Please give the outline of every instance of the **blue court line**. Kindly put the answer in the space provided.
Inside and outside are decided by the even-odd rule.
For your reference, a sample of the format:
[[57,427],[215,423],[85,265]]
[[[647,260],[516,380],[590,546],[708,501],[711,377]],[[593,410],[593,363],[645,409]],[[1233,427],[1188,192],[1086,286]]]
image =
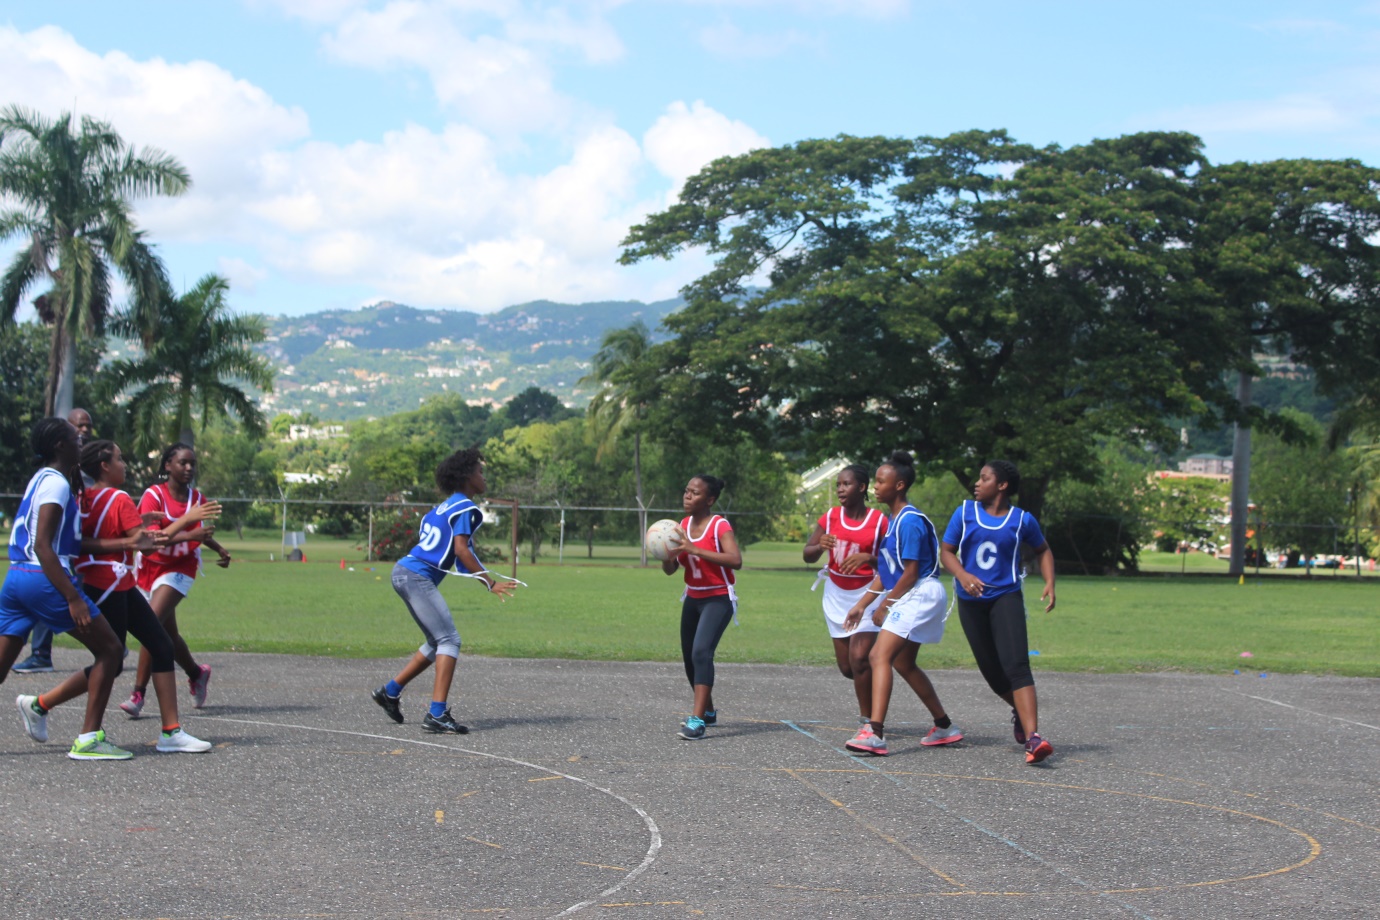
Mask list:
[[921,800],[987,836],[1000,842],[1082,888],[1128,911],[1142,920],[1155,920],[1133,906],[1116,899],[1050,862],[1012,840],[970,819],[951,811],[946,805],[922,794],[893,775],[876,767],[864,759],[851,754],[846,750],[833,745],[791,720],[780,720],[784,724],[814,741],[844,756],[854,763],[886,778],[906,792],[919,795]]

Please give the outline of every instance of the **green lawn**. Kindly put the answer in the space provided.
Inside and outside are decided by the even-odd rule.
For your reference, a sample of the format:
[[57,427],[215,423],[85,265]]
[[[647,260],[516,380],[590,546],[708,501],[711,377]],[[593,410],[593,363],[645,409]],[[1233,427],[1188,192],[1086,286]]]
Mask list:
[[[1199,577],[1061,578],[1058,609],[1049,616],[1034,607],[1042,582],[1029,582],[1031,648],[1040,650],[1037,667],[1049,670],[1114,672],[1175,669],[1201,672],[1268,671],[1380,676],[1380,581],[1334,578],[1330,573],[1311,580],[1248,577],[1244,585],[1225,579]],[[308,563],[268,563],[268,553],[280,553],[276,542],[261,537],[240,542],[231,533],[226,543],[238,560],[227,572],[211,566],[178,613],[183,632],[195,648],[355,657],[400,656],[414,648],[420,636],[389,584],[390,563],[366,563],[353,544],[316,539],[307,547]],[[505,605],[466,579],[448,578],[442,589],[455,611],[467,652],[494,656],[677,661],[680,579],[633,567],[633,548],[596,548],[596,564],[523,566],[519,576],[531,586]],[[731,627],[719,651],[722,661],[831,664],[832,654],[809,573],[798,567],[799,547],[769,544],[750,547],[745,554],[751,567],[740,574],[741,627]],[[973,664],[954,614],[944,643],[921,653],[925,666],[969,668]]]

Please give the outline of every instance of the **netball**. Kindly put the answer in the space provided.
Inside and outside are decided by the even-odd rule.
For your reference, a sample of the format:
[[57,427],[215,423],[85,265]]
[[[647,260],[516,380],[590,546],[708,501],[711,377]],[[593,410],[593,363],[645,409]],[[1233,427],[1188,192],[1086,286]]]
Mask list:
[[645,535],[644,542],[648,553],[657,560],[664,561],[679,551],[680,547],[676,532],[678,525],[676,521],[669,519],[661,519],[650,525]]

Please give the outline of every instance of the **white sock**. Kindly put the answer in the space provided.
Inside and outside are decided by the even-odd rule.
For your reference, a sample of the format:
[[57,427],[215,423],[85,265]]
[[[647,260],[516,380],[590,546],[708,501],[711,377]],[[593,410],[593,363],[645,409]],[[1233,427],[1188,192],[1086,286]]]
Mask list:
[[77,741],[79,743],[85,743],[97,740],[98,732],[87,732],[79,734]]

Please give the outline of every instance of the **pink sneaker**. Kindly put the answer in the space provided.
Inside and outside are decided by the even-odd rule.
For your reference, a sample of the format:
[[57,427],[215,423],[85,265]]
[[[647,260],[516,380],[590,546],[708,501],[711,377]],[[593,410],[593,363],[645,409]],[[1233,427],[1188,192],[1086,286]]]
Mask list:
[[130,719],[136,719],[140,717],[145,700],[143,692],[136,690],[132,693],[129,699],[119,704],[119,708],[129,715]]
[[204,707],[207,696],[208,685],[211,674],[211,666],[201,664],[199,676],[189,679],[189,690],[194,702],[194,708],[200,709]]
[[920,744],[924,746],[937,746],[951,744],[961,741],[964,737],[961,731],[954,725],[947,728],[932,727],[928,733],[921,739]]
[[863,726],[855,736],[845,743],[845,747],[851,752],[867,754],[874,756],[886,756],[888,752],[885,739],[877,736],[868,724]]

